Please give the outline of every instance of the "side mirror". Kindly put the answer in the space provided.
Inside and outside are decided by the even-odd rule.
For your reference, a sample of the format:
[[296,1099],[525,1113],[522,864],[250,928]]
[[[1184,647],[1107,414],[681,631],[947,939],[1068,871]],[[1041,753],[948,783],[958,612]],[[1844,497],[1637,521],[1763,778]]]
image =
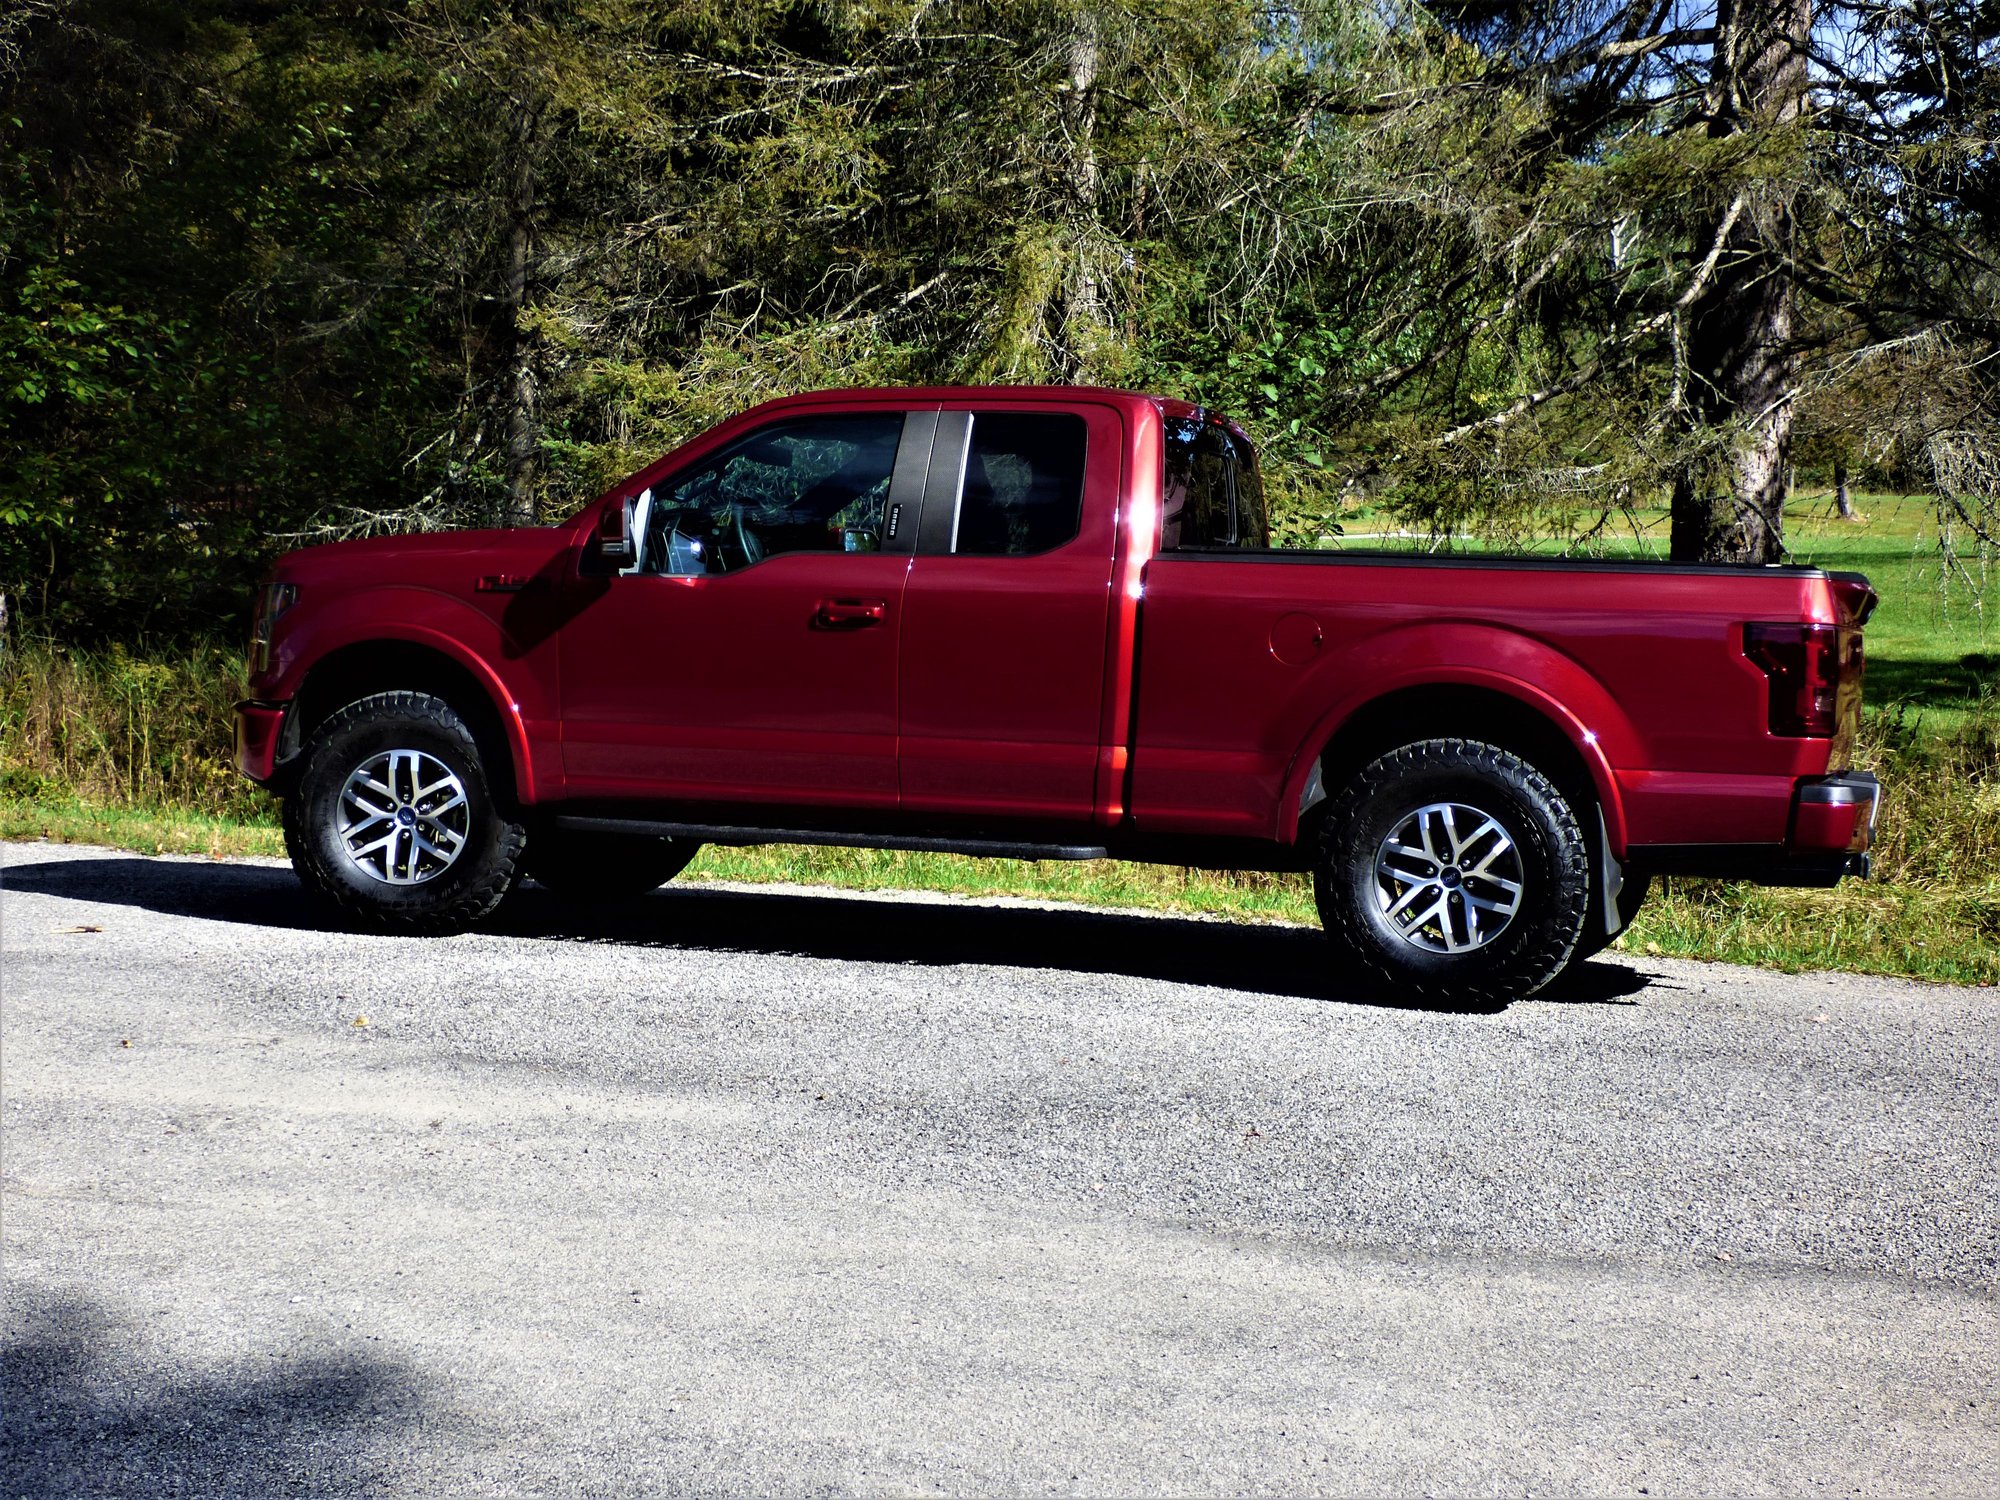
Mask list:
[[601,514],[597,529],[597,545],[600,556],[622,567],[630,565],[634,560],[634,548],[632,518],[633,502],[629,497],[607,506]]

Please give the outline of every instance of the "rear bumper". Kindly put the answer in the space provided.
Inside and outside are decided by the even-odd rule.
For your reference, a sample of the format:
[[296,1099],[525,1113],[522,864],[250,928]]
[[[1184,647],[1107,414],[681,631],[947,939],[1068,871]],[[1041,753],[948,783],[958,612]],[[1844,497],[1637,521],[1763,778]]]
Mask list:
[[1870,870],[1870,846],[1881,799],[1880,783],[1872,773],[1849,772],[1801,781],[1794,790],[1787,840],[1782,844],[1706,844],[1632,846],[1627,857],[1628,868],[1649,874],[1684,875],[1751,881],[1768,886],[1828,887],[1848,876],[1866,878]]
[[236,704],[234,718],[235,762],[237,769],[248,778],[261,784],[269,784],[275,773],[287,705],[249,700]]
[[1870,847],[1880,803],[1880,784],[1872,773],[1847,772],[1802,783],[1795,795],[1788,845],[1800,851],[1833,851],[1865,855]]

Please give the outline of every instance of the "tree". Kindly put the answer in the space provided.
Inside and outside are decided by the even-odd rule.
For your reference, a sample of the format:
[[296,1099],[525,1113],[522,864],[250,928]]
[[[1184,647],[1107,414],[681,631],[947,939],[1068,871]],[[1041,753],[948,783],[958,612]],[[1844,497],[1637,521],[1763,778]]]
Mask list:
[[[1452,243],[1460,255],[1442,275],[1414,262],[1436,315],[1400,325],[1420,330],[1421,351],[1383,375],[1340,393],[1353,418],[1380,412],[1385,398],[1412,399],[1432,414],[1404,465],[1426,483],[1409,501],[1412,514],[1448,522],[1468,505],[1501,515],[1555,496],[1613,507],[1664,482],[1672,487],[1674,555],[1757,563],[1779,557],[1791,414],[1803,393],[1869,352],[1925,341],[1990,399],[1999,302],[1992,217],[1999,17],[1968,2],[1826,6],[1816,24],[1804,0],[1723,0],[1712,6],[1641,0],[1574,5],[1438,3],[1403,15],[1396,42],[1422,56],[1401,66],[1395,93],[1359,70],[1329,77],[1316,106],[1356,134],[1362,215],[1380,244]],[[1494,380],[1493,361],[1511,361],[1513,379]]]

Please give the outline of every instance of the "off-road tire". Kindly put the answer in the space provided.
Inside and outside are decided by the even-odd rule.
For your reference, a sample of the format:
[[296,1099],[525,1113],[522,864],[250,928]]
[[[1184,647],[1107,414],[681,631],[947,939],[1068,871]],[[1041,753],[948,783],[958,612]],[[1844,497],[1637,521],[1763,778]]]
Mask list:
[[[1564,969],[1578,945],[1591,904],[1590,852],[1576,813],[1552,780],[1527,761],[1497,746],[1469,739],[1437,738],[1405,745],[1373,760],[1334,798],[1324,822],[1315,870],[1315,896],[1325,930],[1335,949],[1374,982],[1408,999],[1451,1004],[1502,1003],[1534,993]],[[1377,857],[1387,838],[1420,808],[1445,803],[1474,809],[1495,820],[1514,844],[1521,873],[1519,904],[1509,921],[1483,945],[1460,952],[1433,952],[1398,934],[1377,895]]]
[[[336,710],[311,735],[296,788],[283,804],[283,831],[292,863],[310,896],[345,924],[373,931],[439,936],[465,930],[492,912],[515,884],[527,836],[522,820],[495,795],[478,740],[461,716],[445,700],[420,692],[396,691],[371,695]],[[341,837],[341,797],[350,776],[373,757],[392,750],[414,750],[445,764],[462,784],[469,813],[463,846],[449,867],[421,883],[393,886],[368,874],[349,855]]]
[[637,899],[670,881],[694,858],[700,847],[696,841],[543,827],[532,832],[525,860],[525,875],[569,903],[618,902]]

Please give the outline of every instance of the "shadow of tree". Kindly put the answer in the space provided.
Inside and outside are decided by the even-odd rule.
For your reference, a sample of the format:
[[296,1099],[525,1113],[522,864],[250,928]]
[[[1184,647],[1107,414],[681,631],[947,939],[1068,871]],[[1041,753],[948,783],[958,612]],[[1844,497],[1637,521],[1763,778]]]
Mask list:
[[0,1484],[8,1497],[365,1495],[391,1488],[388,1446],[421,1417],[422,1402],[406,1369],[380,1360],[296,1358],[257,1376],[154,1374],[126,1351],[116,1320],[88,1296],[13,1285],[7,1292],[8,1331],[0,1353]]
[[1962,655],[1958,660],[1910,659],[1884,655],[1870,656],[1866,664],[1865,686],[1866,700],[1874,708],[1901,704],[1910,709],[1944,708],[1967,709],[1974,707],[1982,696],[2000,692],[2000,654],[1975,652]]
[[[1107,974],[1393,1009],[1495,1014],[1504,1004],[1463,1006],[1429,1003],[1368,991],[1342,973],[1317,930],[1060,908],[1046,909],[892,900],[855,894],[801,895],[671,886],[625,905],[585,912],[532,885],[517,892],[487,929],[526,938],[931,966],[975,965]],[[133,905],[164,913],[280,928],[315,929],[326,925],[289,870],[121,858],[15,865],[4,872],[9,886],[48,895]],[[1623,965],[1598,961],[1578,966],[1543,994],[1570,1003],[1622,1004],[1650,981]]]

